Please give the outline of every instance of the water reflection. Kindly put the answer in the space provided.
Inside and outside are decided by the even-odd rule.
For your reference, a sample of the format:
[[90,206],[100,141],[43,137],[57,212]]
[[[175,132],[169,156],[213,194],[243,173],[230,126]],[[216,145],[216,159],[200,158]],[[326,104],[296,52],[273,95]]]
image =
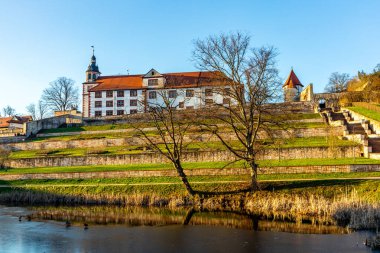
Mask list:
[[221,226],[231,228],[259,231],[272,231],[311,234],[341,234],[351,232],[346,228],[335,226],[329,226],[296,222],[298,223],[291,222],[267,220],[263,217],[241,213],[231,212],[211,212],[199,211],[192,208],[179,208],[175,209],[159,208],[127,207],[91,206],[85,206],[67,207],[63,206],[57,207],[43,206],[41,207],[32,207],[28,209],[32,212],[30,215],[33,220],[52,220],[61,222],[65,222],[69,221],[73,226],[83,226],[83,224],[89,224],[90,226],[99,225],[112,225],[141,226],[189,225],[194,226],[204,225],[205,226]]
[[[86,207],[35,207],[25,208],[0,206],[0,252],[99,252],[160,252],[164,253],[177,252],[185,253],[202,252],[247,252],[251,253],[296,252],[322,253],[327,252],[343,252],[347,253],[372,252],[361,243],[369,236],[368,232],[350,232],[343,228],[332,226],[320,226],[308,224],[283,222],[273,222],[254,216],[237,213],[215,212],[200,212],[189,209],[169,209],[130,207],[126,208],[98,206]],[[66,220],[73,222],[71,227],[65,227]],[[83,223],[89,223],[89,229],[84,230]],[[31,222],[25,218],[28,214],[31,218]],[[276,231],[297,232],[295,233],[285,233]],[[19,223],[19,216],[23,217]],[[189,224],[184,227],[183,223]]]

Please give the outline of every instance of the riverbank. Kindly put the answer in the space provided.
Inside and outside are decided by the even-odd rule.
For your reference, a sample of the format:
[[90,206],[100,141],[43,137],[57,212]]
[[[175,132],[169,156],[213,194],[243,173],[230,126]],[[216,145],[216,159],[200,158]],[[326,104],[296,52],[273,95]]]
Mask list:
[[329,225],[334,224],[347,225],[355,229],[373,229],[378,225],[380,214],[380,206],[377,204],[380,198],[380,180],[344,179],[340,180],[328,179],[321,179],[302,181],[285,181],[261,182],[262,191],[253,193],[247,192],[248,182],[246,176],[227,176],[223,177],[192,177],[190,180],[198,194],[193,197],[188,195],[177,178],[152,178],[148,181],[141,178],[74,180],[39,180],[1,181],[3,188],[0,188],[0,203],[6,203],[34,205],[38,204],[93,205],[148,206],[175,208],[181,206],[192,207],[197,210],[220,211],[235,211],[272,218],[298,222],[299,221]]

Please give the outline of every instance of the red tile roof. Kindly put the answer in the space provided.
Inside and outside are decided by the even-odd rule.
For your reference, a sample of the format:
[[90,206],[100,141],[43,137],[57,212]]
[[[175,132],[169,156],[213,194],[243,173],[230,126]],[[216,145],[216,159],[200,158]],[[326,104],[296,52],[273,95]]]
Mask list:
[[12,123],[22,124],[29,121],[32,121],[32,116],[9,116],[11,117],[6,117],[0,118],[0,128],[8,128],[11,122]]
[[[167,73],[162,75],[166,80],[165,86],[169,88],[193,87],[206,86],[214,86],[221,85],[221,80],[223,75],[218,72],[179,72],[177,73]],[[94,86],[96,87],[90,89],[91,92],[98,91],[114,90],[137,89],[144,89],[143,84],[143,79],[144,75],[122,75],[118,76],[104,76],[100,77],[95,81],[100,85]]]
[[296,88],[296,86],[301,86],[303,87],[302,83],[301,83],[296,75],[293,70],[294,69],[292,69],[287,79],[282,87],[288,86],[286,87],[291,88]]
[[184,73],[171,73],[163,74],[166,80],[165,86],[169,88],[179,88],[191,87],[214,86],[221,86],[224,76],[219,72],[186,72]]
[[9,126],[9,121],[13,118],[11,117],[2,117],[4,118],[0,118],[0,128],[5,128]]
[[141,89],[142,87],[142,79],[143,75],[131,75],[123,76],[119,75],[121,76],[104,76],[100,77],[95,81],[100,84],[94,87],[95,88],[90,89],[90,91],[97,91],[114,90],[135,89]]

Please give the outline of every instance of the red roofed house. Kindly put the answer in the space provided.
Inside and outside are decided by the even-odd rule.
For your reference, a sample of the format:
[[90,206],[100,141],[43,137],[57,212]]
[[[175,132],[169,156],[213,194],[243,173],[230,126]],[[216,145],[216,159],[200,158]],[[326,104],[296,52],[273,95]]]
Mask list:
[[17,129],[23,129],[24,122],[25,123],[33,120],[31,116],[11,116],[9,117],[4,117],[0,118],[0,130]]
[[215,92],[216,88],[228,89],[228,86],[221,84],[221,75],[217,72],[191,72],[169,73],[161,74],[153,68],[145,74],[133,75],[102,76],[96,63],[96,58],[93,53],[90,63],[86,72],[86,82],[83,83],[83,117],[97,117],[128,114],[132,114],[146,111],[148,107],[156,104],[160,104],[160,97],[158,92],[163,90],[168,93],[169,98],[173,98],[173,105],[178,109],[195,108],[199,108],[206,104],[211,103],[228,104],[230,100],[222,95],[221,92]]
[[285,102],[300,101],[300,96],[303,86],[294,72],[293,69],[292,69],[287,79],[283,85],[284,95],[284,100]]

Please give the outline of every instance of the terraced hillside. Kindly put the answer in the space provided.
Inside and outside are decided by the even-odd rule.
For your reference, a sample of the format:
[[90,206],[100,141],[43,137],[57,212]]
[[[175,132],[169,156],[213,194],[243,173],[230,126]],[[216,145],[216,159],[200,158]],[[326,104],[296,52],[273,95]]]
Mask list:
[[[166,163],[165,157],[150,150],[148,145],[131,124],[108,124],[102,125],[52,129],[43,131],[34,138],[21,143],[2,144],[0,148],[12,151],[5,164],[11,168],[22,168],[76,166],[122,166],[137,164],[143,164]],[[295,113],[284,116],[287,120],[287,129],[272,129],[278,139],[270,139],[262,135],[261,142],[265,143],[265,148],[259,155],[259,159],[263,161],[275,161],[279,162],[291,160],[350,158],[360,156],[360,146],[355,142],[341,139],[342,128],[338,127],[328,127],[319,114],[309,113]],[[216,137],[209,133],[199,132],[198,128],[194,129],[183,139],[190,144],[186,148],[184,161],[188,163],[204,163],[231,162],[236,158],[220,143]],[[150,123],[144,123],[145,131],[154,139],[158,134]],[[226,128],[225,135],[232,136]],[[237,140],[235,146],[241,145]],[[243,163],[235,166],[242,167]]]

